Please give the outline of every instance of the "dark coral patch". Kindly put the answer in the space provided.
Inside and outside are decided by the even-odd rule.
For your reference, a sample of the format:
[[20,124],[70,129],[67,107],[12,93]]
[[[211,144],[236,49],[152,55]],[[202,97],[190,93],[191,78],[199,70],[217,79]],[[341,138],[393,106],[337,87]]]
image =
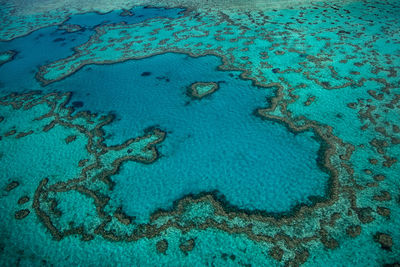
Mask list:
[[377,213],[382,216],[385,217],[390,217],[390,213],[391,213],[390,209],[383,207],[377,207]]
[[392,246],[393,244],[392,237],[389,235],[384,233],[378,232],[374,235],[374,241],[380,244],[382,249],[391,251]]
[[284,254],[284,252],[280,247],[276,246],[272,247],[269,251],[269,255],[273,258],[278,261],[281,261]]
[[190,239],[186,241],[185,241],[179,245],[180,250],[186,255],[188,254],[188,252],[192,251],[194,249],[195,245],[195,241],[194,239]]
[[161,254],[166,254],[166,252],[168,248],[168,244],[167,240],[163,239],[161,240],[156,243],[156,247],[157,251]]
[[200,99],[215,92],[215,91],[219,89],[219,83],[221,82],[196,82],[191,84],[189,88],[187,90],[187,95],[194,99]]
[[364,224],[370,223],[371,222],[375,220],[375,218],[370,214],[374,211],[369,207],[365,208],[358,208],[355,210],[357,214],[359,220]]
[[83,107],[84,103],[81,101],[76,101],[72,102],[73,107],[75,108],[79,108]]
[[52,41],[54,42],[58,42],[65,41],[65,38],[57,38]]
[[373,177],[375,181],[383,181],[385,178],[385,176],[381,174],[377,174],[379,175],[376,175]]
[[21,220],[22,219],[23,219],[29,215],[30,211],[27,209],[22,209],[24,210],[20,210],[15,213],[15,219]]
[[65,138],[65,142],[68,144],[76,140],[77,136],[76,135],[73,135],[69,136]]
[[120,16],[125,17],[130,16],[134,16],[134,13],[129,10],[123,9],[123,10],[120,14]]
[[13,190],[14,189],[19,186],[19,182],[15,181],[11,181],[13,182],[9,183],[5,189],[5,191],[9,192]]
[[114,213],[114,215],[118,220],[119,221],[125,225],[128,225],[132,223],[132,222],[137,218],[126,215],[122,210],[122,207],[119,207]]
[[347,227],[346,231],[347,235],[348,235],[353,238],[354,238],[360,235],[361,233],[361,226],[357,225],[351,225]]
[[28,202],[29,202],[30,198],[28,196],[24,196],[20,198],[17,203],[20,205],[24,204]]
[[141,76],[146,77],[146,76],[150,76],[151,74],[151,72],[149,72],[145,71],[147,72],[142,72]]

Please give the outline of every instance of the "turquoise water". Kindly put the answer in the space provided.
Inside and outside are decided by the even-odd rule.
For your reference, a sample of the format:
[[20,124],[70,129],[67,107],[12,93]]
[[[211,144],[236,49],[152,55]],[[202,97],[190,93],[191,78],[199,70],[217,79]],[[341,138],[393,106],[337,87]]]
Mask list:
[[[62,12],[46,27],[16,12],[8,18],[21,28],[17,32],[33,32],[13,39],[15,33],[1,33],[13,40],[0,42],[0,185],[2,189],[0,215],[4,228],[0,233],[1,266],[71,265],[198,266],[327,266],[379,266],[400,262],[399,168],[397,158],[400,154],[399,87],[398,78],[400,47],[397,17],[400,12],[400,6],[391,0],[386,3],[369,1],[336,4],[321,2],[307,6],[272,10],[197,10],[163,7],[134,7],[128,11],[116,10],[103,14],[96,12],[74,14],[66,21]],[[218,89],[199,99],[191,95],[190,86],[198,82],[218,84]]]
[[[266,99],[274,95],[274,88],[269,89],[253,86],[248,82],[239,79],[239,73],[216,71],[221,62],[219,58],[210,56],[195,59],[181,54],[166,54],[147,59],[108,66],[92,66],[84,68],[73,76],[44,89],[60,91],[73,92],[71,103],[82,103],[78,109],[96,112],[113,112],[118,120],[106,128],[107,144],[120,144],[130,137],[141,135],[146,128],[157,125],[168,132],[168,137],[159,149],[164,159],[152,165],[135,164],[123,165],[124,173],[112,178],[117,182],[113,195],[118,206],[122,203],[125,211],[130,215],[147,217],[158,208],[170,208],[173,201],[187,194],[196,194],[203,192],[220,191],[231,204],[242,209],[259,210],[275,213],[283,212],[288,213],[295,205],[310,204],[309,196],[324,196],[327,186],[328,175],[317,167],[317,152],[320,146],[313,138],[313,133],[309,132],[293,135],[284,126],[271,122],[263,121],[252,114],[255,109],[268,105]],[[4,90],[24,92],[28,88],[42,89],[34,78],[33,73],[38,66],[72,53],[71,48],[87,40],[88,33],[83,32],[65,33],[54,27],[50,27],[2,45],[20,51],[17,58],[5,66],[1,76]],[[209,98],[194,103],[186,94],[187,88],[192,83],[205,80],[218,82],[221,88]],[[88,14],[87,20],[97,22],[109,15]],[[52,53],[43,53],[53,43],[60,43]],[[156,187],[163,188],[150,199],[146,198]],[[139,191],[133,197],[125,192],[127,188]],[[33,52],[26,44],[35,43]],[[284,200],[277,202],[278,196],[284,196]],[[239,195],[235,193],[242,190],[247,192]],[[143,181],[154,181],[153,185]],[[118,94],[112,89],[118,87]],[[141,177],[136,180],[129,177]]]
[[[75,75],[55,84],[61,88],[81,88],[72,100],[79,99],[83,101],[85,109],[97,111],[99,107],[106,107],[116,115],[117,121],[106,127],[107,144],[119,144],[131,136],[142,135],[142,130],[155,125],[167,132],[167,137],[159,149],[162,157],[150,166],[132,162],[122,166],[120,173],[112,178],[116,184],[111,198],[122,205],[127,214],[139,217],[150,213],[159,208],[169,208],[174,201],[189,193],[195,194],[205,191],[217,190],[224,194],[230,203],[243,209],[260,210],[271,212],[288,212],[294,205],[302,203],[311,204],[306,197],[314,195],[324,197],[328,176],[317,167],[317,153],[320,146],[312,132],[292,134],[281,124],[265,121],[253,115],[253,110],[266,104],[265,97],[271,97],[275,90],[254,87],[250,82],[238,79],[238,74],[227,72],[216,71],[216,67],[220,64],[220,59],[211,56],[194,59],[182,54],[166,54],[147,59],[132,61],[110,66],[87,66]],[[200,80],[220,82],[220,89],[208,98],[193,102],[186,94],[187,87],[192,83]],[[152,73],[148,76],[142,76],[143,71]],[[128,194],[131,190],[137,194]],[[117,95],[114,88],[118,88]]]

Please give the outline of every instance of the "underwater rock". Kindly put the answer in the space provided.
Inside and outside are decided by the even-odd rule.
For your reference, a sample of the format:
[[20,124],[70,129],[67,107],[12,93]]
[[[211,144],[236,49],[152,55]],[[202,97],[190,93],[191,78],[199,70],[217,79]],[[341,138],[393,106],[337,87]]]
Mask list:
[[151,74],[151,72],[146,72],[148,71],[144,72],[140,75],[144,77],[152,75]]
[[19,182],[15,181],[11,181],[13,182],[9,183],[5,189],[5,191],[9,192],[13,190],[14,189],[19,186]]
[[26,217],[30,214],[30,211],[27,209],[22,209],[24,210],[20,210],[15,213],[15,219],[16,219],[20,220],[25,218]]
[[351,225],[347,227],[346,230],[347,235],[348,235],[353,238],[354,238],[360,235],[361,233],[361,226],[357,225]]
[[184,242],[179,245],[180,250],[187,255],[188,253],[189,252],[193,250],[195,246],[195,241],[194,239],[190,239]]
[[377,207],[377,213],[382,216],[385,217],[389,217],[391,212],[390,209],[383,207]]
[[385,201],[390,201],[392,199],[390,193],[387,191],[381,191],[381,193],[373,196],[373,199],[376,201],[382,202]]
[[167,240],[163,239],[159,241],[158,241],[156,245],[157,251],[161,254],[166,254],[166,252],[168,248],[168,244]]
[[30,198],[28,196],[24,196],[20,198],[17,203],[20,205],[22,205],[28,202],[29,202]]
[[384,233],[378,232],[374,235],[374,241],[380,244],[382,249],[391,251],[392,246],[393,244],[392,237],[389,235]]
[[122,211],[122,207],[119,207],[114,213],[114,215],[118,220],[119,221],[125,225],[130,225],[135,218],[135,217],[128,216]]
[[191,85],[188,90],[188,95],[196,99],[200,99],[215,92],[215,91],[219,89],[219,87],[218,83],[214,82],[198,82],[191,84]]
[[385,176],[381,174],[377,174],[379,175],[376,175],[373,177],[375,181],[381,181],[385,180]]
[[269,253],[269,255],[273,258],[278,261],[281,261],[284,254],[284,252],[280,247],[276,246],[275,246],[271,248],[268,253]]
[[375,219],[371,214],[373,210],[369,207],[367,208],[358,208],[355,210],[357,214],[358,218],[362,223],[366,224],[371,222],[375,220]]
[[73,135],[69,136],[65,138],[65,142],[68,144],[76,140],[77,136],[76,135]]

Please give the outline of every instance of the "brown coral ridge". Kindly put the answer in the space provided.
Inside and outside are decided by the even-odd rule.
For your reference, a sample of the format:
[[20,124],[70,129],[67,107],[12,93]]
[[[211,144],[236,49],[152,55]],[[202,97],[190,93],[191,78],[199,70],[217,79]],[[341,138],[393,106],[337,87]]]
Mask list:
[[[213,82],[196,82],[191,84],[187,91],[187,95],[190,97],[194,99],[201,99],[204,97],[213,93],[219,89],[219,83]],[[211,86],[212,88],[208,91],[202,94],[199,94],[197,87],[199,86]]]
[[[106,239],[114,241],[135,241],[144,238],[153,238],[158,236],[169,228],[173,228],[180,229],[183,233],[188,232],[192,229],[197,229],[202,230],[210,228],[215,228],[230,233],[245,233],[251,239],[258,242],[269,242],[276,243],[280,241],[290,244],[291,247],[295,248],[299,247],[304,251],[302,261],[307,259],[308,251],[302,248],[301,242],[309,242],[318,238],[313,236],[308,238],[300,239],[288,236],[282,233],[271,236],[262,235],[253,233],[250,225],[243,228],[239,227],[230,227],[225,222],[221,223],[209,218],[205,222],[200,224],[190,223],[185,225],[180,222],[173,219],[168,221],[159,227],[151,224],[163,214],[159,213],[152,216],[150,223],[138,225],[132,233],[128,235],[117,235],[114,231],[106,230],[107,224],[111,221],[110,217],[99,210],[99,205],[105,205],[96,200],[95,203],[98,209],[99,218],[104,218],[104,222],[94,230],[94,234],[99,235]],[[69,235],[77,234],[82,235],[82,240],[91,240],[84,237],[93,237],[93,234],[89,234],[81,227],[68,229],[63,231],[58,229],[53,224],[50,216],[41,210],[39,197],[45,199],[48,192],[45,188],[49,180],[45,179],[41,183],[35,195],[34,207],[38,215],[57,241]],[[216,215],[220,215],[226,217],[230,217],[237,216],[237,214],[227,214],[221,205],[209,196],[205,194],[196,199],[186,198],[176,203],[175,209],[166,214],[179,217],[185,213],[186,206],[198,202],[210,201],[215,209]],[[296,257],[293,261],[299,261]],[[250,218],[245,215],[247,219],[256,219]]]
[[[103,213],[98,215],[101,218],[105,218],[104,223],[94,230],[95,233],[100,235],[107,239],[115,241],[135,241],[142,238],[152,238],[157,236],[168,228],[173,227],[181,230],[185,232],[189,231],[194,228],[199,229],[215,228],[232,233],[237,233],[244,232],[252,239],[256,241],[263,241],[276,242],[283,239],[283,240],[292,244],[296,244],[301,241],[291,237],[280,234],[273,237],[269,237],[252,233],[251,227],[243,229],[239,227],[235,228],[230,227],[224,223],[218,223],[211,219],[207,219],[205,223],[198,225],[194,224],[184,225],[178,222],[169,221],[160,227],[156,227],[150,224],[140,225],[133,231],[131,235],[125,236],[119,236],[110,231],[105,230],[106,226],[110,221],[109,217]],[[47,193],[44,189],[48,182],[46,178],[41,183],[35,195],[34,208],[44,224],[45,224],[52,234],[55,239],[59,240],[68,235],[75,234],[90,236],[91,235],[86,233],[81,229],[73,228],[62,231],[57,229],[53,224],[49,215],[42,211],[40,207],[40,202],[39,198],[46,198]],[[209,201],[213,202],[216,212],[223,216],[232,217],[225,212],[222,206],[208,195],[205,194],[197,199],[191,199],[187,197],[183,200],[176,203],[175,210],[167,213],[167,215],[176,215],[183,214],[185,210],[185,206],[194,202]],[[151,221],[156,220],[158,216],[161,216],[160,212],[152,218]],[[313,237],[308,239],[302,240],[307,242],[316,239]],[[96,205],[101,205],[100,201],[95,201]]]
[[[343,154],[339,155],[340,160],[346,161],[350,159],[351,155],[355,148],[354,146],[347,144],[332,134],[332,127],[321,125],[317,122],[313,121],[301,116],[293,119],[291,115],[287,110],[287,105],[296,100],[296,95],[292,94],[293,88],[289,88],[288,92],[290,99],[288,100],[279,95],[283,88],[278,90],[277,96],[270,101],[270,108],[262,109],[258,109],[257,112],[269,119],[279,122],[285,122],[284,125],[288,126],[289,130],[294,130],[294,134],[299,130],[305,130],[308,126],[314,131],[316,138],[322,141],[320,150],[319,151],[318,163],[322,168],[331,173],[330,186],[330,196],[325,204],[329,205],[333,203],[338,196],[344,193],[349,194],[348,198],[351,205],[348,211],[348,216],[351,216],[353,210],[354,211],[361,223],[369,223],[376,219],[372,215],[372,209],[369,207],[358,208],[356,201],[356,192],[364,189],[365,188],[357,184],[353,178],[354,170],[350,167],[348,163],[342,162],[341,165],[346,171],[349,178],[346,184],[350,182],[354,186],[344,186],[339,183],[338,178],[339,178],[338,171],[339,169],[328,162],[331,157],[340,152],[335,148],[335,144],[345,148],[346,152]],[[391,197],[387,194],[383,194],[383,196],[374,198],[375,201],[382,200],[387,200]],[[274,112],[278,107],[283,116],[273,116],[269,115]],[[376,179],[380,181],[386,178],[382,175],[377,175]],[[319,206],[325,205],[322,202],[316,204]],[[325,149],[321,148],[325,145]],[[343,177],[344,172],[340,176]]]

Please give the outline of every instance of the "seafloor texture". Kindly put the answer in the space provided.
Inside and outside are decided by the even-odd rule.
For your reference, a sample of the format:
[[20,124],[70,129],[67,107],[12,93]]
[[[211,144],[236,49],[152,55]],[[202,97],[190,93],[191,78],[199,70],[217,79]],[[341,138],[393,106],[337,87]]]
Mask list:
[[3,223],[0,239],[0,265],[136,265],[299,266],[379,266],[400,263],[400,170],[397,158],[400,154],[400,4],[396,1],[299,2],[287,6],[250,4],[205,4],[183,1],[141,1],[158,7],[145,7],[117,0],[110,4],[105,1],[71,1],[69,6],[65,1],[0,1],[0,177],[1,195],[0,218]]

